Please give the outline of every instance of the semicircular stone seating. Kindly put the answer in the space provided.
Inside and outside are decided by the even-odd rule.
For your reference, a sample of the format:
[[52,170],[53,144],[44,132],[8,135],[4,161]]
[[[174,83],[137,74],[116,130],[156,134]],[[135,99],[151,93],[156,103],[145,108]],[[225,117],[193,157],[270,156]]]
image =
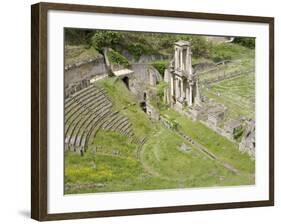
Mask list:
[[128,118],[117,111],[112,111],[113,105],[109,98],[106,94],[105,90],[94,85],[91,85],[72,95],[65,100],[65,116],[64,120],[65,126],[65,150],[72,150],[70,151],[79,152],[82,156],[87,148],[90,140],[94,139],[99,130],[114,131],[119,133],[129,138],[136,139],[133,130],[132,125]]

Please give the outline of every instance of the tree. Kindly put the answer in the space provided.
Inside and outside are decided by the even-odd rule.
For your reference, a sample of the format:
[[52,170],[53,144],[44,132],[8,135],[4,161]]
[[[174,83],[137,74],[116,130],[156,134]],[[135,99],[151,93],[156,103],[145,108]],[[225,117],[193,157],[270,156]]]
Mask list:
[[255,48],[255,38],[241,37],[235,37],[233,43],[236,43],[248,48],[253,49]]
[[90,45],[90,41],[92,34],[93,36],[94,31],[82,29],[66,28],[65,31],[65,43],[69,45]]
[[116,49],[116,46],[121,43],[123,38],[124,38],[123,34],[121,32],[107,31],[97,31],[93,36],[91,39],[92,44],[98,51],[102,51],[102,48],[105,47],[109,47],[111,48]]

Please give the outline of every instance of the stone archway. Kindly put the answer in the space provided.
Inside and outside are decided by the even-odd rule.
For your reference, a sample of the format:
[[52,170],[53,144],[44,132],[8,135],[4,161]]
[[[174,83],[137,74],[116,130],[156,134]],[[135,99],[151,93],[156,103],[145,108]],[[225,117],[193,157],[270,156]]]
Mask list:
[[142,110],[146,113],[147,113],[147,106],[145,101],[141,101],[143,102],[139,102],[141,103],[139,104]]
[[146,101],[147,97],[147,93],[145,91],[143,94],[143,100]]
[[128,89],[129,89],[129,78],[126,76],[122,78],[122,80]]

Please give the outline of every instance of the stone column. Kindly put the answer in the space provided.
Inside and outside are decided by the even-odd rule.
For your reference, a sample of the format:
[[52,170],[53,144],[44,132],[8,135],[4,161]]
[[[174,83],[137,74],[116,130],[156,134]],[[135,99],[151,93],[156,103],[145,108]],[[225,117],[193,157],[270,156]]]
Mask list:
[[177,57],[176,59],[177,55],[177,50],[175,46],[174,53],[174,68],[176,71],[177,65]]
[[183,51],[181,48],[180,55],[180,63],[181,61],[180,65],[181,63],[180,70],[183,71]]
[[182,71],[186,71],[186,50],[184,49],[182,49]]
[[193,92],[193,87],[194,86],[190,85],[189,99],[189,106],[192,106]]
[[189,70],[190,63],[189,62],[190,60],[189,49],[187,49],[186,52],[186,70],[189,75],[190,69]]
[[196,82],[196,94],[195,95],[196,103],[199,104],[201,103],[201,94],[200,93],[198,79]]
[[189,67],[188,69],[189,71],[188,70],[189,74],[192,74],[192,62],[191,51],[189,48],[188,53],[188,67]]
[[176,80],[175,88],[176,96],[176,100],[179,96],[179,81],[177,77]]
[[173,75],[172,73],[170,78],[171,86],[171,97],[175,96],[174,95],[174,80]]
[[184,97],[185,96],[184,91],[184,89],[183,86],[184,88],[183,83],[183,79],[181,77],[181,97]]
[[174,95],[176,99],[177,97],[177,80],[175,77],[174,82]]
[[186,100],[185,98],[187,105],[189,105],[189,90],[188,86],[185,90],[186,94],[185,92],[186,96]]
[[175,70],[178,70],[179,64],[179,58],[178,54],[179,52],[177,47],[175,47],[175,57],[174,55],[175,59],[174,58],[175,62]]

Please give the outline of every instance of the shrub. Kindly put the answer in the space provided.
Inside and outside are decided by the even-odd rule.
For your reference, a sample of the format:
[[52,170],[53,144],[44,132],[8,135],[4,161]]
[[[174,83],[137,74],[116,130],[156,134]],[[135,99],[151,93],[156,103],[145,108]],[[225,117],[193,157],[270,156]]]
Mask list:
[[237,50],[233,44],[225,43],[220,43],[218,44],[212,44],[210,48],[211,49],[210,58],[215,62],[217,62],[225,60],[231,60],[235,57],[234,56],[238,55],[239,51],[238,53]]
[[215,53],[213,56],[213,60],[214,62],[218,62],[226,60],[230,60],[232,59],[231,55],[226,54],[222,52],[217,52],[219,53]]
[[104,47],[109,47],[115,49],[116,49],[116,46],[121,44],[123,39],[124,38],[123,33],[119,32],[107,31],[98,31],[92,36],[91,41],[92,44],[97,50],[102,51],[103,46]]
[[233,42],[234,43],[236,43],[248,48],[253,49],[255,48],[255,38],[240,37],[236,37]]
[[129,54],[130,52],[137,61],[142,55],[145,55],[153,53],[153,50],[148,46],[150,45],[142,43],[138,42],[140,43],[136,42],[138,43],[133,43],[129,44],[127,48],[128,48]]
[[202,57],[208,57],[210,53],[210,47],[205,37],[197,36],[192,36],[190,37],[192,53],[195,58]]
[[67,28],[66,28],[64,33],[65,37],[65,43],[68,45],[83,45],[90,46],[91,44],[91,36],[93,35],[94,31],[81,29]]
[[155,61],[150,64],[162,75],[162,77],[164,76],[164,72],[167,67],[169,62],[167,61]]
[[129,61],[124,56],[113,50],[110,50],[108,53],[108,57],[109,61],[113,64],[123,65],[124,67],[128,67],[129,65]]
[[157,93],[156,93],[158,97],[162,98],[164,96],[164,92],[165,90],[168,86],[169,85],[165,82],[161,82],[156,86],[157,88]]
[[238,128],[238,129],[234,131],[234,139],[236,140],[240,140],[241,139],[244,132],[244,130],[241,126],[241,128]]

